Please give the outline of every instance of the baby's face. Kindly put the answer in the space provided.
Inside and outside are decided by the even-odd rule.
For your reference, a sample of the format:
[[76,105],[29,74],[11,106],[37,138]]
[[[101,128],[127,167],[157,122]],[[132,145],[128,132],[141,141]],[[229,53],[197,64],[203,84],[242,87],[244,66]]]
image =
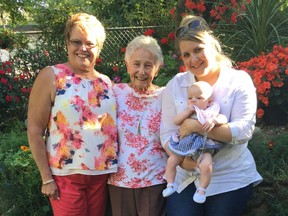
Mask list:
[[201,109],[205,109],[209,106],[210,102],[210,97],[207,96],[207,94],[205,94],[204,90],[201,89],[197,86],[193,86],[189,88],[188,92],[188,96],[187,105],[189,106],[194,105],[200,108]]

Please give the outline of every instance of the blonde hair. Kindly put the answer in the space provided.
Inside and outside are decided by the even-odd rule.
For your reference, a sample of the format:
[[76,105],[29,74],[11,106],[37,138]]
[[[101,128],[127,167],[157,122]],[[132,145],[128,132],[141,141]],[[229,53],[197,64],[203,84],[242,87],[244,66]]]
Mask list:
[[155,63],[157,67],[160,67],[163,63],[163,57],[161,48],[157,42],[157,40],[150,36],[146,36],[143,35],[135,37],[131,42],[129,42],[126,48],[125,57],[125,61],[128,62],[129,62],[136,50],[140,48],[146,49],[147,51],[151,52],[153,56],[154,56],[156,61]]
[[70,38],[70,35],[73,29],[78,29],[86,33],[89,31],[92,31],[97,33],[96,43],[99,50],[100,51],[103,47],[104,42],[106,38],[106,35],[105,30],[102,24],[95,16],[84,13],[79,13],[71,15],[66,23],[66,27],[64,32],[64,36],[68,42]]
[[[176,37],[176,43],[178,50],[179,48],[179,42],[185,40],[189,40],[205,44],[211,44],[211,46],[215,49],[216,53],[216,60],[219,65],[225,65],[229,67],[233,66],[232,65],[232,62],[230,58],[224,54],[219,41],[213,34],[213,32],[209,27],[206,21],[201,17],[193,15],[186,15],[182,20],[179,27],[176,32],[181,28],[188,28],[178,37]],[[195,20],[199,20],[199,27],[193,28],[189,28],[188,25],[192,22]]]

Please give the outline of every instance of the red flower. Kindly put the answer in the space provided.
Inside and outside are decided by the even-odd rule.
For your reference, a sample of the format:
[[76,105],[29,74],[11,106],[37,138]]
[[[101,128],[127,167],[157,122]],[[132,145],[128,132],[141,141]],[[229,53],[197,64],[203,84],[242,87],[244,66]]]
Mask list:
[[175,8],[174,8],[170,10],[170,14],[173,15],[175,14]]
[[198,5],[197,6],[198,11],[201,12],[203,12],[207,9],[206,8],[204,1],[200,1]]
[[22,88],[19,90],[23,93],[29,93],[29,89],[27,88]]
[[22,80],[26,78],[27,77],[23,74],[22,74],[18,77]]
[[216,10],[212,9],[210,12],[210,16],[212,17],[216,17],[217,15],[217,14]]
[[197,5],[193,2],[190,0],[186,0],[185,4],[186,8],[192,10],[197,8]]
[[186,69],[187,71],[186,66],[183,65],[179,67],[179,72],[181,73],[186,71]]
[[1,80],[1,81],[3,84],[7,84],[8,81],[9,80],[2,77]]
[[236,13],[232,13],[231,18],[231,22],[235,24],[236,22],[237,24],[237,14]]
[[278,103],[287,99],[285,88],[282,92],[280,88],[287,87],[288,71],[287,64],[288,66],[288,49],[280,46],[274,46],[273,51],[267,54],[263,53],[259,56],[253,58],[245,62],[238,62],[239,68],[245,70],[251,76],[257,91],[257,95],[259,103],[259,108],[257,112],[257,117],[262,118],[264,114],[260,109],[261,108],[266,107],[270,105],[270,100],[276,101]]
[[169,32],[168,37],[169,38],[173,40],[175,40],[175,36],[174,32]]
[[119,70],[118,66],[113,66],[112,69],[114,72],[119,71]]
[[271,140],[267,143],[268,148],[271,149],[275,146],[275,142]]
[[263,117],[264,113],[264,110],[261,108],[259,108],[256,113],[257,117],[258,119],[259,117],[259,119]]
[[17,102],[19,103],[20,102],[20,98],[17,96],[14,97],[16,101]]
[[7,102],[11,102],[13,98],[11,97],[13,96],[8,95],[7,94],[5,98]]
[[5,74],[5,70],[0,70],[0,75],[4,75]]
[[98,59],[97,57],[96,64],[96,65],[100,65],[102,63],[102,59],[99,57]]
[[145,31],[144,34],[144,35],[148,36],[152,36],[155,32],[155,30],[153,29],[149,29]]
[[123,46],[120,50],[121,53],[125,53],[126,52],[126,48],[124,47]]
[[12,65],[12,63],[13,62],[9,61],[4,62],[7,64],[5,65]]
[[6,72],[11,73],[12,71],[10,67],[7,67],[6,70]]
[[159,41],[163,44],[168,44],[168,39],[167,38],[163,38]]

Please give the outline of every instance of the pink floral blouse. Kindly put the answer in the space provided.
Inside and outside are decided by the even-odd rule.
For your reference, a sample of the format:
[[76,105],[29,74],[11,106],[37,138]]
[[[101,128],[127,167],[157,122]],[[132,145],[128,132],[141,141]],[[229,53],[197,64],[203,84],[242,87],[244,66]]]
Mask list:
[[115,172],[117,169],[117,147],[116,112],[116,101],[112,89],[112,85],[110,79],[106,76],[99,73],[99,77],[94,80],[84,79],[78,76],[74,73],[64,64],[60,64],[52,67],[55,73],[56,93],[55,101],[52,107],[49,123],[46,133],[46,142],[49,164],[54,175],[85,174],[95,175]]
[[123,83],[114,85],[113,89],[116,97],[117,105],[117,126],[119,143],[118,166],[118,172],[111,174],[108,183],[115,186],[130,188],[141,188],[159,184],[165,183],[164,177],[167,156],[160,142],[160,131],[161,111],[162,95],[164,88],[160,88],[145,94],[141,94],[136,92],[125,83]]

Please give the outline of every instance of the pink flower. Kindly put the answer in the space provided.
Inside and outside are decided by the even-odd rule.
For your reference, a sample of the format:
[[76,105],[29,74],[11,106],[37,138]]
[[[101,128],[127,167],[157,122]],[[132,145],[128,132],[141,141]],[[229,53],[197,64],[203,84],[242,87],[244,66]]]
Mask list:
[[49,52],[46,50],[44,50],[44,54],[47,58],[49,56]]
[[120,76],[116,76],[113,78],[113,82],[116,83],[120,83],[121,81],[121,77]]

